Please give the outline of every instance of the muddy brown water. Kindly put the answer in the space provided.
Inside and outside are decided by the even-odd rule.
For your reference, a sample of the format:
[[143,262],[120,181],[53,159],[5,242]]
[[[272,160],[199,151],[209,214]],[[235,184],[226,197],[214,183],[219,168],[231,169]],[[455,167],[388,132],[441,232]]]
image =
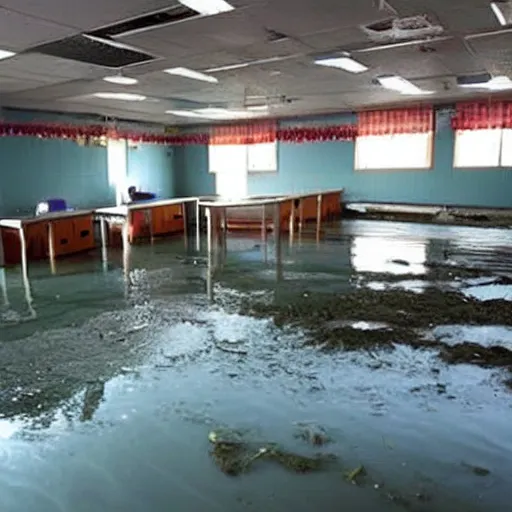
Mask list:
[[[122,254],[111,250],[106,267],[97,254],[58,262],[55,276],[43,263],[30,267],[31,308],[17,267],[0,271],[0,510],[8,512],[183,510],[291,510],[436,511],[510,511],[509,492],[512,472],[511,407],[509,352],[512,348],[510,300],[512,234],[509,230],[362,221],[352,221],[328,227],[320,244],[305,233],[302,239],[282,240],[282,273],[276,272],[272,243],[265,252],[257,238],[229,237],[226,257],[214,272],[214,303],[206,295],[207,268],[205,259],[178,239],[132,248],[128,281],[124,279]],[[271,446],[304,456],[334,455],[337,462],[325,470],[301,475],[257,459],[250,472],[231,478],[222,473],[211,456],[210,431],[221,428],[239,432],[250,447]],[[331,442],[316,447],[297,434],[298,425],[311,425],[324,431]],[[363,465],[366,474],[353,483],[346,478]],[[496,359],[482,361],[491,348]]]

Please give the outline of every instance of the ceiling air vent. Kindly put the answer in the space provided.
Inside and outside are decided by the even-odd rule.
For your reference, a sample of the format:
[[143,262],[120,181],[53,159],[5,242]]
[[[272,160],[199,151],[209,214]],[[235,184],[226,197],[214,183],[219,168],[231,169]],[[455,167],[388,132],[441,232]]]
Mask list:
[[120,68],[134,64],[144,63],[155,59],[155,57],[138,50],[122,44],[88,35],[84,34],[74,36],[46,44],[30,49],[31,52],[77,61],[90,64],[112,68]]
[[198,17],[199,13],[175,1],[175,5],[162,11],[142,16],[101,28],[89,34],[103,38],[112,38],[125,36],[154,29],[183,21],[192,18]]
[[394,41],[416,39],[422,39],[430,37],[434,37],[442,34],[444,30],[442,26],[434,22],[426,15],[421,15],[403,18],[394,18],[365,25],[361,27],[363,31],[372,41]]

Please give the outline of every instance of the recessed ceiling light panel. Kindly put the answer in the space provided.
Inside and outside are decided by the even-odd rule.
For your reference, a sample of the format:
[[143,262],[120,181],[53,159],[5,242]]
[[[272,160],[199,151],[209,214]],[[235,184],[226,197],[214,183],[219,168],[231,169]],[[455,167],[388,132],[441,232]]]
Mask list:
[[138,81],[136,78],[128,77],[121,75],[113,75],[111,76],[107,76],[103,78],[104,81],[115,84],[122,85],[134,85],[138,83]]
[[165,73],[190,79],[212,83],[218,83],[218,79],[216,77],[187,68],[183,67],[177,67],[175,68],[171,68],[164,70]]
[[395,75],[386,75],[377,77],[377,81],[381,84],[381,86],[389,90],[395,91],[405,95],[426,95],[433,94],[433,91],[426,91],[421,89],[415,85],[411,82],[407,80],[402,77]]
[[490,6],[500,25],[504,26],[508,25],[512,23],[512,1],[494,1],[496,2],[491,2]]
[[344,56],[325,58],[315,60],[315,64],[328,67],[337,68],[348,72],[355,73],[355,74],[364,72],[368,70],[368,67],[352,58],[346,55]]
[[137,94],[126,93],[110,92],[100,92],[92,95],[97,98],[109,100],[130,101],[144,101],[147,97],[143,95]]
[[1,50],[0,48],[0,60],[6,59],[14,56],[15,54],[16,56],[15,52],[10,51],[6,50]]
[[224,0],[179,0],[179,4],[180,3],[204,16],[210,16],[234,10],[234,7]]

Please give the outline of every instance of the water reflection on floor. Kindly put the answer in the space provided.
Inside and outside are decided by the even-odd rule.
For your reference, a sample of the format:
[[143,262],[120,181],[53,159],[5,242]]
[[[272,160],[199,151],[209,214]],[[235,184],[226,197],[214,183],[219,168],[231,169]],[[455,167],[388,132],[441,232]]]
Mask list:
[[[511,231],[356,221],[330,227],[320,245],[310,238],[282,241],[282,274],[276,271],[274,246],[263,247],[257,238],[229,237],[226,255],[216,266],[212,304],[206,294],[209,275],[204,254],[197,254],[180,239],[132,248],[128,269],[123,268],[123,254],[112,249],[107,265],[95,254],[58,262],[55,275],[44,263],[30,267],[30,303],[18,268],[0,271],[0,480],[0,508],[1,512],[224,510],[357,510],[373,512],[400,510],[456,511],[511,510],[508,495],[512,472],[511,397],[497,370],[441,363],[435,353],[401,346],[392,352],[323,353],[301,346],[303,333],[276,328],[270,321],[239,316],[237,306],[242,296],[276,294],[284,300],[291,295],[315,290],[340,292],[362,286],[386,287],[437,286],[473,293],[485,287],[507,298],[507,293],[494,280],[512,275]],[[299,421],[320,424],[335,442],[324,449],[339,456],[345,469],[364,464],[373,484],[361,487],[346,483],[341,470],[302,476],[263,466],[248,475],[231,479],[220,473],[209,457],[208,431],[221,425],[245,431],[251,439],[276,441],[288,449],[307,454],[312,450],[293,435]],[[460,337],[484,345],[490,340],[510,346],[510,330],[502,326],[434,326],[429,336],[455,343]],[[430,263],[481,270],[482,276],[433,283],[423,279]],[[244,354],[232,354],[218,349],[218,343],[240,342]],[[487,477],[475,474],[474,467],[489,469]]]

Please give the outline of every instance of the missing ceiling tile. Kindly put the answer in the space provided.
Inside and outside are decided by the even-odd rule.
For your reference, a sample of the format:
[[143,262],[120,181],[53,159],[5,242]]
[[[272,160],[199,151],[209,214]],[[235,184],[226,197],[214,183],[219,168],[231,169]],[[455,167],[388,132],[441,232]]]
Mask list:
[[71,37],[32,48],[29,52],[37,53],[110,68],[119,68],[155,60],[154,56],[111,41],[89,36],[85,34],[80,34]]
[[422,15],[400,18],[391,18],[362,26],[361,28],[372,41],[394,41],[412,39],[420,39],[437,36],[444,32],[443,27],[433,20],[426,14]]

